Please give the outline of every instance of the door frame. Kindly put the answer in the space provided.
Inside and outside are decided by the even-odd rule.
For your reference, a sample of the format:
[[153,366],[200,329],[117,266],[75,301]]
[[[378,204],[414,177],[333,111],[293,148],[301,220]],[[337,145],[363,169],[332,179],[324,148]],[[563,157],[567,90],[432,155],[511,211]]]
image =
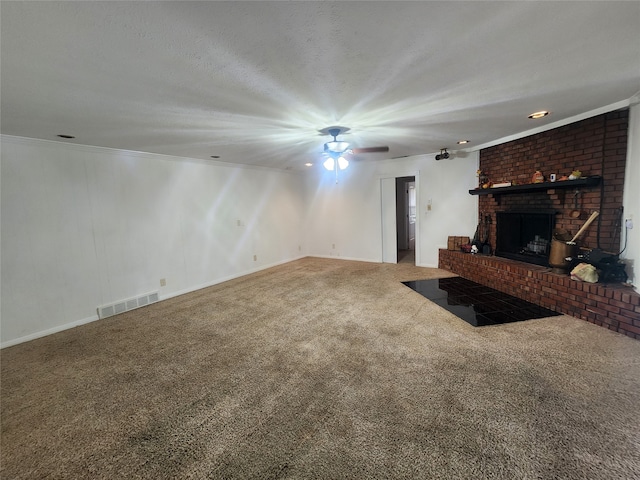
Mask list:
[[380,194],[381,202],[380,206],[381,222],[381,243],[382,247],[381,256],[382,263],[397,263],[397,227],[396,204],[396,179],[406,177],[415,177],[416,207],[415,236],[415,265],[420,265],[421,254],[420,229],[420,184],[419,171],[415,171],[404,174],[386,175],[380,177]]

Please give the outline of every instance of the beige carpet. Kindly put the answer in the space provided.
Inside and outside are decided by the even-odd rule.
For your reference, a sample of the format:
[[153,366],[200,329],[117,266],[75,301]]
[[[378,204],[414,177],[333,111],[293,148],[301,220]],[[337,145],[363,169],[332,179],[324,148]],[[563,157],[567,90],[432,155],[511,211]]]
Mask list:
[[2,441],[0,475],[3,479],[171,478],[252,479],[300,478],[333,479],[640,479],[640,342],[567,316],[474,329],[399,282],[452,275],[444,271],[418,267],[308,258],[1,351]]

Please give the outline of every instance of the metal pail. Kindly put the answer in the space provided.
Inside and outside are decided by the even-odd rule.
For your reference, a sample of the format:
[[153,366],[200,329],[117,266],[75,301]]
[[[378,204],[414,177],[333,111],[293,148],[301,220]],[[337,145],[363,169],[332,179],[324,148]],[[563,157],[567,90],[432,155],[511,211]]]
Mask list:
[[552,272],[557,273],[567,273],[570,262],[566,259],[569,258],[574,257],[577,245],[573,242],[568,242],[552,239],[551,248],[549,258],[549,264],[552,268]]

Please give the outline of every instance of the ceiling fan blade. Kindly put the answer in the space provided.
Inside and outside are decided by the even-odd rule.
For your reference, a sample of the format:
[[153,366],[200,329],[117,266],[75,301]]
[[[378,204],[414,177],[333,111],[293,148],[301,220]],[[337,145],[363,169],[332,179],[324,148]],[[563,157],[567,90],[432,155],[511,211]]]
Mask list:
[[372,153],[384,152],[388,152],[390,147],[386,146],[381,146],[379,147],[374,147],[356,148],[352,148],[351,150],[353,154]]

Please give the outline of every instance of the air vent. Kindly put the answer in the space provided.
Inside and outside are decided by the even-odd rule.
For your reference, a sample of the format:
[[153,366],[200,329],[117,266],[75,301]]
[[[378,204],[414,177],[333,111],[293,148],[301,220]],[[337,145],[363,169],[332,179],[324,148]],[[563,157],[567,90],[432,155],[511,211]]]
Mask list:
[[122,313],[126,311],[127,310],[125,301],[114,305],[115,313],[116,314]]
[[131,310],[154,303],[159,301],[159,296],[158,292],[153,292],[141,296],[124,300],[108,305],[99,306],[97,310],[99,318],[101,319],[105,318]]

